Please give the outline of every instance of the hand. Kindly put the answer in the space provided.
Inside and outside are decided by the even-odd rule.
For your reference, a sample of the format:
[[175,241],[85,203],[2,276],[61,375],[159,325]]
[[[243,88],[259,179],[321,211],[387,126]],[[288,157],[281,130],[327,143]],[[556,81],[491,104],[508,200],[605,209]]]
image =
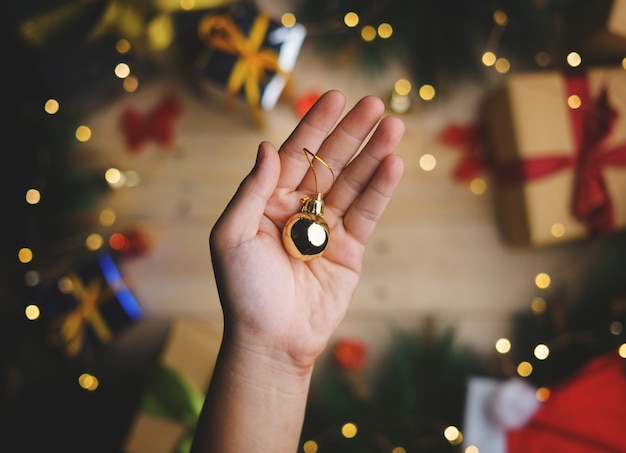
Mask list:
[[[404,125],[397,117],[384,117],[384,103],[373,96],[363,98],[337,124],[345,106],[345,97],[339,91],[329,91],[322,96],[283,144],[278,152],[270,143],[261,142],[255,166],[243,182],[212,231],[210,240],[213,264],[225,321],[224,341],[284,362],[288,366],[309,371],[346,312],[359,280],[365,246],[402,175],[404,162],[393,153],[404,131]],[[319,191],[325,193],[324,219],[330,228],[330,243],[322,256],[306,262],[292,258],[283,247],[281,232],[286,221],[302,207],[301,198],[316,196],[315,179],[303,148],[315,153],[329,165],[336,176],[334,183],[331,172],[318,163],[314,167]]]

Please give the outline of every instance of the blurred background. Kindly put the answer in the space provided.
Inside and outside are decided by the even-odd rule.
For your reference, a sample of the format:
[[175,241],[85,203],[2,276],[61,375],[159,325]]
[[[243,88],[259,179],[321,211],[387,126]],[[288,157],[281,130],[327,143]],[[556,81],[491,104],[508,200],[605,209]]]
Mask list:
[[222,319],[207,246],[210,229],[254,161],[258,142],[267,139],[279,147],[315,100],[329,88],[344,91],[349,107],[365,95],[381,96],[389,113],[403,118],[407,131],[397,151],[405,160],[406,172],[366,251],[362,280],[347,315],[315,371],[300,452],[613,452],[626,450],[620,426],[625,421],[626,213],[626,0],[363,1],[103,0],[39,0],[3,3],[0,78],[4,111],[0,307],[0,450],[10,452],[186,452],[220,342]]

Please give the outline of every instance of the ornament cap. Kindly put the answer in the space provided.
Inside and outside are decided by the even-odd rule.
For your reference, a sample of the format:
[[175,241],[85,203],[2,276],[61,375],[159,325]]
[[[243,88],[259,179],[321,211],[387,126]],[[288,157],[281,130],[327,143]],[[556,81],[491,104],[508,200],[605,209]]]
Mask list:
[[323,210],[324,206],[321,192],[320,194],[319,192],[315,198],[303,198],[302,200],[303,206],[301,212],[306,212],[314,214],[323,217]]

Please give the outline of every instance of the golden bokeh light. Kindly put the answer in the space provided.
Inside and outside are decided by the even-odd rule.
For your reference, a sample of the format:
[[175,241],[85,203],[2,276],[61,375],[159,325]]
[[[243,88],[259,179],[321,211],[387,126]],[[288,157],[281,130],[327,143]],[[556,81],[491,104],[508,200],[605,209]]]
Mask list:
[[304,453],[317,453],[318,451],[318,444],[313,440],[307,440],[303,445],[303,449]]
[[113,188],[120,188],[124,186],[126,182],[125,180],[125,176],[119,169],[115,168],[110,168],[106,170],[104,177],[108,184]]
[[453,445],[457,445],[462,442],[463,436],[459,429],[452,425],[445,428],[443,434],[446,439],[449,443]]
[[496,61],[494,65],[497,72],[501,74],[504,74],[509,72],[511,66],[509,60],[503,57],[499,57]]
[[289,28],[293,27],[296,23],[296,17],[293,13],[287,12],[282,15],[280,20],[282,25],[288,28]]
[[623,325],[621,322],[617,321],[613,321],[609,326],[609,330],[611,334],[616,336],[621,334],[623,331]]
[[57,113],[60,107],[59,103],[57,100],[53,99],[49,99],[44,103],[44,108],[45,112],[52,115]]
[[104,242],[104,238],[99,234],[97,233],[93,233],[89,235],[88,235],[85,241],[85,246],[86,246],[88,250],[94,251],[99,249],[103,246]]
[[566,59],[567,63],[570,67],[577,67],[581,65],[582,61],[581,55],[576,52],[571,52],[567,55]]
[[538,288],[543,289],[545,289],[549,287],[551,283],[551,279],[549,275],[546,273],[540,273],[536,275],[535,280],[535,284]]
[[357,26],[360,20],[358,14],[354,12],[347,12],[344,17],[344,21],[345,25],[352,28]]
[[67,276],[63,276],[58,279],[57,284],[58,287],[61,292],[61,293],[66,294],[72,293],[74,289],[74,285],[71,279]]
[[496,341],[495,346],[496,349],[498,353],[505,354],[511,351],[511,343],[509,339],[505,338],[501,338]]
[[33,253],[31,249],[26,247],[22,248],[18,251],[18,260],[22,263],[27,264],[25,263],[30,263],[33,259]]
[[550,396],[550,391],[548,388],[544,387],[539,387],[541,388],[538,388],[535,394],[536,399],[541,402],[543,402],[547,401]]
[[105,208],[100,212],[99,217],[99,223],[103,226],[107,227],[112,225],[115,223],[117,216],[116,212],[111,208]]
[[409,94],[412,88],[411,84],[409,80],[402,78],[404,79],[399,79],[395,82],[394,87],[394,91],[398,94],[404,96]]
[[503,11],[498,9],[494,12],[493,17],[494,22],[498,25],[503,27],[504,26],[508,23],[508,15]]
[[574,110],[580,108],[582,104],[582,100],[581,99],[578,95],[574,94],[568,97],[567,102],[568,107]]
[[131,45],[129,41],[126,39],[122,38],[117,41],[115,46],[116,50],[119,54],[124,54],[128,53],[131,49]]
[[89,373],[84,373],[79,376],[78,381],[80,386],[84,389],[90,391],[94,391],[99,387],[99,382],[97,378]]
[[470,445],[465,448],[464,453],[479,453],[479,448],[474,445]]
[[357,427],[354,423],[348,422],[343,425],[341,429],[341,432],[344,437],[349,439],[355,437],[358,431]]
[[625,69],[626,71],[626,58],[625,56],[622,60],[621,64],[622,64],[623,69]]
[[419,161],[419,165],[422,170],[427,171],[432,171],[436,166],[437,162],[435,157],[431,154],[425,154],[420,157]]
[[76,129],[75,136],[80,142],[87,142],[91,137],[92,133],[90,128],[84,125],[81,125]]
[[487,51],[483,53],[482,58],[482,62],[484,65],[489,67],[494,65],[497,59],[495,54],[491,51]]
[[406,453],[406,449],[400,446],[393,448],[391,453]]
[[180,0],[180,5],[182,10],[189,11],[191,11],[195,6],[195,0]]
[[367,25],[362,28],[361,33],[361,37],[364,41],[369,42],[373,41],[376,38],[377,34],[376,30],[373,26],[369,25]]
[[626,360],[626,343],[621,344],[618,349],[618,354],[621,358],[625,358]]
[[121,79],[123,79],[127,78],[130,74],[130,67],[125,63],[119,63],[115,68],[114,72],[117,77]]
[[432,85],[428,84],[425,84],[420,87],[419,91],[419,95],[423,100],[428,101],[432,100],[435,96],[435,89]]
[[39,318],[41,313],[39,308],[37,305],[31,304],[25,308],[25,315],[28,320],[35,320]]
[[387,39],[391,37],[393,33],[393,29],[391,25],[388,23],[382,23],[378,26],[377,30],[378,36],[382,38],[383,39]]
[[534,59],[535,63],[540,67],[547,67],[550,63],[550,57],[548,53],[544,51],[540,51],[535,54]]
[[39,284],[41,280],[41,277],[38,271],[32,270],[30,270],[25,273],[24,278],[25,284],[28,286],[33,287]]
[[33,205],[37,204],[40,202],[41,198],[41,194],[38,189],[32,188],[26,192],[25,198],[27,203]]
[[547,307],[545,299],[537,296],[532,299],[530,307],[531,307],[531,311],[536,315],[540,315],[544,313]]
[[534,356],[539,360],[543,360],[547,359],[550,353],[549,347],[547,345],[543,344],[538,344],[534,349]]
[[124,90],[129,93],[135,92],[138,88],[139,82],[137,77],[133,75],[131,75],[126,78],[123,81],[122,85]]
[[551,233],[553,237],[558,238],[563,237],[565,234],[565,226],[561,223],[556,223],[551,226]]
[[517,367],[517,371],[518,375],[525,378],[531,375],[533,370],[532,364],[526,361],[523,361],[519,363]]
[[469,187],[471,192],[475,195],[482,195],[486,192],[487,188],[487,183],[485,179],[483,178],[474,178],[470,183]]

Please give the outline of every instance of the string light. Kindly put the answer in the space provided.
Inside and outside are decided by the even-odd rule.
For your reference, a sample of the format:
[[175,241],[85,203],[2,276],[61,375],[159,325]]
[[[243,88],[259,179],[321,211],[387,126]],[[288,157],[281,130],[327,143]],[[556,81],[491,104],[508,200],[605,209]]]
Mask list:
[[443,433],[445,438],[449,443],[453,445],[457,445],[462,442],[463,436],[459,429],[453,425],[446,427]]
[[505,338],[501,338],[496,341],[495,346],[496,349],[498,353],[505,354],[511,351],[511,343],[509,339]]
[[383,39],[387,39],[391,37],[393,33],[393,29],[391,25],[388,23],[382,23],[377,27],[378,36]]
[[63,276],[58,279],[57,284],[58,287],[60,292],[64,294],[69,294],[74,291],[74,286],[72,280],[67,276]]
[[138,88],[139,83],[137,77],[133,75],[131,75],[126,78],[123,81],[122,85],[124,90],[129,93],[135,92]]
[[406,453],[406,449],[400,446],[393,448],[392,452],[390,453]]
[[117,64],[114,70],[115,75],[119,78],[123,79],[127,78],[130,74],[130,67],[125,63],[121,63]]
[[377,34],[376,30],[373,26],[369,25],[367,25],[362,28],[361,33],[361,37],[364,41],[369,42],[373,41],[376,38]]
[[127,53],[131,50],[131,46],[130,42],[126,39],[123,38],[118,40],[115,47],[117,52],[122,55]]
[[551,233],[553,237],[558,238],[563,237],[565,233],[565,226],[561,223],[556,223],[551,226]]
[[482,195],[486,192],[487,188],[487,183],[485,179],[483,178],[474,178],[470,183],[469,187],[472,194],[477,195],[477,196]]
[[52,115],[57,113],[60,107],[59,103],[57,100],[53,99],[49,99],[44,103],[44,108],[45,112]]
[[538,288],[543,289],[545,289],[549,287],[551,283],[551,279],[549,275],[546,273],[540,273],[536,275],[535,280],[535,284]]
[[182,10],[188,11],[192,10],[195,6],[195,0],[180,0],[180,5]]
[[497,59],[494,66],[496,71],[501,74],[504,74],[510,71],[510,63],[507,58],[502,57]]
[[489,67],[494,65],[497,59],[495,54],[491,51],[487,51],[483,53],[482,58],[482,62],[485,66]]
[[117,217],[116,213],[113,209],[109,208],[105,208],[100,212],[99,217],[99,221],[101,225],[107,227],[113,225],[115,222]]
[[27,191],[25,197],[27,203],[33,205],[37,204],[40,202],[41,198],[41,193],[36,189],[32,188]]
[[549,355],[550,351],[547,345],[543,344],[539,344],[535,347],[534,352],[534,356],[539,360],[546,360]]
[[494,12],[493,17],[494,22],[498,25],[502,27],[506,26],[508,22],[508,15],[503,11],[498,9]]
[[104,243],[104,239],[103,238],[100,234],[96,233],[91,233],[86,239],[85,244],[88,250],[93,251],[100,249]]
[[317,453],[318,449],[318,444],[313,440],[307,440],[303,445],[303,449],[304,453]]
[[618,353],[621,358],[625,358],[626,360],[626,343],[623,343],[618,349]]
[[92,133],[89,127],[85,126],[86,125],[81,125],[76,129],[75,136],[80,142],[87,142],[91,137]]
[[464,451],[464,453],[479,453],[479,448],[474,445],[468,445]]
[[612,322],[609,328],[609,330],[611,334],[616,336],[621,334],[623,330],[623,326],[621,322],[617,321],[613,321],[615,322]]
[[341,429],[341,432],[344,437],[349,439],[355,437],[357,433],[357,427],[354,423],[348,422],[343,425]]
[[423,100],[428,101],[432,100],[435,96],[435,89],[432,85],[426,84],[420,87],[419,91],[419,95]]
[[545,299],[541,297],[534,297],[531,302],[530,306],[532,311],[535,315],[540,315],[544,313],[547,307]]
[[18,259],[21,263],[25,264],[30,263],[33,259],[33,253],[31,249],[26,247],[22,248],[18,251]]
[[349,12],[345,14],[344,18],[344,22],[347,27],[353,28],[357,26],[360,20],[358,14],[354,12]]
[[574,110],[575,110],[581,107],[582,103],[581,99],[578,95],[574,94],[568,97],[567,102],[568,107]]
[[541,388],[538,388],[535,394],[536,399],[541,402],[543,402],[547,401],[550,396],[550,391],[548,388],[544,387],[539,387]]
[[39,284],[41,279],[39,272],[38,272],[34,270],[30,270],[25,273],[24,277],[24,281],[27,286],[33,287]]
[[293,13],[287,12],[282,15],[280,20],[282,25],[288,28],[289,28],[293,27],[296,23],[296,18],[294,14]]
[[99,387],[99,382],[97,378],[89,373],[84,373],[79,376],[78,381],[80,386],[84,389],[90,391],[94,391]]
[[40,316],[40,310],[38,306],[33,304],[29,305],[25,308],[25,315],[28,320],[35,320],[39,318]]
[[534,59],[535,63],[540,67],[547,67],[550,63],[550,57],[548,53],[544,51],[540,51],[535,54]]
[[571,52],[567,55],[566,59],[567,63],[570,67],[577,67],[581,65],[582,61],[582,59],[580,55],[576,52]]
[[106,181],[112,188],[117,189],[122,188],[125,184],[125,175],[118,169],[114,167],[107,169],[104,176]]
[[431,154],[425,154],[420,157],[419,161],[419,165],[422,170],[427,171],[433,171],[436,166],[437,162],[435,157]]
[[532,364],[526,361],[523,361],[519,363],[517,367],[517,371],[518,375],[525,378],[531,375],[533,370]]

